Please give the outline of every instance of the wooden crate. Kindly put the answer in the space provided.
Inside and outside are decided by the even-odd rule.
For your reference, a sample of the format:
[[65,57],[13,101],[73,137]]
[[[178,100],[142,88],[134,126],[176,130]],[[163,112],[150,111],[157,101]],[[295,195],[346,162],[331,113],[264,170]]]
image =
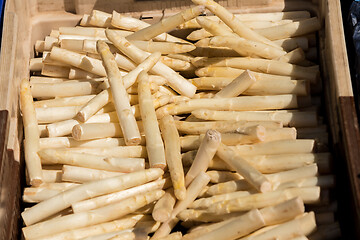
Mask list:
[[[190,0],[158,0],[154,1],[146,0],[63,0],[8,0],[5,9],[0,71],[0,217],[0,239],[15,239],[19,238],[21,199],[21,186],[24,186],[24,161],[21,153],[22,137],[23,133],[18,101],[19,84],[21,79],[29,77],[28,61],[33,55],[33,47],[36,40],[44,38],[51,30],[60,26],[74,26],[84,13],[90,13],[92,9],[97,9],[107,11],[114,9],[120,12],[129,12],[132,16],[149,18],[153,23],[164,15],[166,16],[192,5]],[[264,12],[298,10],[308,10],[320,17],[323,27],[319,34],[320,61],[324,86],[324,102],[326,106],[327,121],[331,129],[333,148],[335,155],[338,182],[341,186],[336,194],[343,207],[340,206],[340,212],[345,216],[342,225],[349,234],[350,239],[355,239],[355,227],[360,230],[360,145],[359,128],[355,110],[343,31],[340,4],[339,0],[290,1],[284,0],[222,0],[218,2],[233,12]],[[360,239],[359,231],[356,236]]]

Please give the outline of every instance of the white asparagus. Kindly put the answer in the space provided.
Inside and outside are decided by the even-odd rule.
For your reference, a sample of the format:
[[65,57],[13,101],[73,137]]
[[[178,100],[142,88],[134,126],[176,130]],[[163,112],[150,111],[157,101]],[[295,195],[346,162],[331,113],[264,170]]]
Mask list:
[[[172,116],[169,115],[162,118],[159,123],[163,139],[164,139],[165,151],[166,162],[170,173],[176,198],[180,200],[184,200],[186,196],[185,180],[181,157],[181,151],[179,134]],[[166,192],[165,196],[168,194]]]
[[208,167],[210,161],[214,156],[218,148],[221,143],[221,134],[215,130],[208,130],[205,134],[205,136],[200,145],[199,149],[191,166],[185,177],[185,186],[189,186],[194,179],[202,172],[205,172]]
[[260,42],[278,48],[278,46],[273,43],[268,39],[255,32],[242,23],[242,22],[222,6],[212,0],[191,0],[196,4],[203,5],[207,8],[213,13],[217,16],[230,28],[240,37],[241,37],[258,42]]
[[68,148],[75,147],[110,147],[121,146],[125,146],[125,142],[123,138],[106,138],[90,140],[80,141],[74,140],[73,138],[69,137],[50,137],[48,138],[40,138],[40,149],[49,148],[61,148],[70,147]]
[[[71,66],[68,76],[69,79],[88,79],[97,78],[101,78],[101,76],[94,74],[78,68],[72,67]],[[122,76],[128,73],[126,72],[121,71]],[[98,60],[100,59],[95,59]]]
[[275,59],[284,56],[286,52],[277,48],[262,43],[249,40],[236,36],[216,36],[209,39],[208,46],[213,47],[228,47],[236,51],[241,56],[258,57],[262,57],[268,59]]
[[283,190],[264,193],[258,193],[247,196],[234,199],[216,203],[210,206],[207,211],[211,213],[222,214],[234,212],[246,211],[255,208],[261,208],[271,206],[285,201],[296,197],[300,197],[306,204],[315,203],[319,201],[320,197],[320,187],[308,187],[306,188],[291,188]]
[[96,95],[84,95],[82,96],[68,97],[51,99],[47,100],[42,100],[34,102],[34,105],[36,108],[41,107],[55,107],[74,106],[80,106],[85,104],[91,100]]
[[274,183],[274,187],[276,188],[276,183],[280,183],[292,181],[304,178],[312,177],[317,175],[318,171],[317,165],[316,164],[312,164],[310,165],[290,170],[276,173],[268,174],[266,175],[269,180]]
[[70,68],[66,66],[53,65],[49,64],[43,64],[42,70],[41,71],[41,75],[52,77],[65,78],[66,78],[69,76]]
[[318,66],[312,67],[304,67],[288,63],[275,60],[264,59],[256,58],[234,57],[232,58],[198,58],[196,61],[197,66],[216,67],[229,67],[241,69],[248,69],[257,72],[287,76],[289,76],[295,79],[302,79],[309,80],[313,83],[315,83],[319,77],[319,71]]
[[141,170],[145,168],[145,160],[142,158],[123,158],[102,156],[82,153],[78,153],[70,151],[66,149],[43,149],[38,152],[43,164],[65,164],[83,167],[93,168],[101,170],[115,171],[124,172],[132,172]]
[[176,202],[176,198],[174,194],[173,188],[169,188],[165,193],[155,204],[152,212],[152,216],[154,220],[159,222],[163,222],[167,221],[170,217]]
[[56,183],[61,182],[62,174],[62,170],[52,170],[44,169],[42,170],[43,178],[44,183]]
[[[180,93],[186,96],[191,97],[195,94],[196,87],[190,83],[185,79],[168,67],[159,61],[153,68],[152,71],[156,74],[164,77],[168,79],[168,84],[175,90]],[[106,29],[107,36],[112,43],[121,51],[131,59],[137,63],[141,63],[149,54],[139,49],[129,42],[124,38],[118,35],[114,32]]]
[[155,52],[147,57],[146,59],[139,64],[123,78],[125,88],[127,88],[127,89],[135,83],[137,78],[141,71],[146,71],[146,72],[150,71],[159,60],[159,59],[161,56],[161,54],[157,52]]
[[236,111],[257,110],[279,109],[290,108],[297,108],[297,97],[294,95],[275,95],[273,96],[246,96],[233,98],[213,99],[193,99],[175,104],[169,104],[165,106],[160,108],[156,111],[158,118],[162,117],[166,114],[180,114],[189,113],[195,110],[200,109],[206,108],[210,110]]
[[161,21],[146,28],[144,28],[138,31],[127,37],[128,40],[149,40],[160,34],[167,32],[175,28],[179,25],[189,20],[194,18],[204,12],[204,7],[202,6],[198,6],[184,10],[181,12],[170,17],[162,19]]
[[219,111],[203,109],[192,111],[192,113],[195,117],[209,121],[233,120],[234,121],[271,121],[282,122],[284,126],[293,127],[314,127],[318,125],[317,115],[315,111],[307,111],[303,112],[299,111],[288,112],[276,111],[237,111],[239,112],[231,111]]
[[33,187],[29,188],[25,188],[23,194],[22,199],[24,202],[33,203],[38,203],[46,200],[62,192],[72,188],[76,186],[78,186],[78,184],[72,183],[66,183],[66,185],[63,184],[65,183],[60,183],[64,185],[56,187],[52,186],[49,186],[49,184],[44,184],[40,185],[40,187],[33,188]]
[[[254,21],[259,21],[260,18],[263,21],[276,22],[284,19],[288,19],[293,20],[305,18],[310,18],[310,13],[307,11],[288,11],[286,12],[279,12],[257,13],[250,13],[234,14],[236,18],[237,18],[241,21],[245,22]],[[185,28],[200,28],[201,26],[197,23],[196,19],[193,19],[188,21],[180,26],[180,29]],[[216,16],[207,16],[208,19],[215,21],[219,21],[220,19]]]
[[[111,25],[117,28],[123,29],[136,32],[144,28],[146,28],[150,26],[150,24],[138,19],[123,15],[114,11],[113,10],[112,15]],[[190,43],[180,38],[178,38],[164,32],[164,33],[154,37],[154,40],[159,41],[175,42],[186,43]]]
[[[243,95],[267,95],[290,94],[295,94],[300,96],[304,96],[309,94],[310,89],[308,80],[299,80],[283,79],[281,78],[277,79],[273,79],[267,74],[258,74],[253,72],[253,74],[257,80],[255,83],[250,86],[247,90],[243,92]],[[191,82],[200,90],[220,90],[224,88],[230,84],[237,76],[233,78],[231,77],[203,77],[192,79],[191,78]],[[240,74],[244,74],[245,71],[240,70],[243,72]]]
[[309,48],[308,38],[303,36],[302,37],[298,37],[288,38],[276,40],[273,42],[275,43],[282,47],[285,51],[291,51],[297,48],[300,48],[305,51]]
[[42,69],[43,64],[42,62],[42,58],[31,58],[29,63],[29,67],[30,71],[41,71]]
[[128,198],[141,194],[143,194],[168,187],[170,182],[166,177],[165,179],[161,179],[130,188],[112,193],[100,196],[86,200],[74,203],[71,206],[75,214],[76,213],[83,212],[102,207],[111,204],[116,203]]
[[194,201],[201,191],[208,183],[210,179],[206,173],[202,172],[191,182],[191,183],[187,189],[186,196],[186,198],[177,202],[173,210],[169,219],[161,225],[159,229],[155,232],[152,238],[155,239],[162,237],[164,237],[168,235],[179,220],[176,217],[181,211],[185,209]]
[[241,175],[253,186],[259,191],[262,192],[267,192],[272,190],[272,183],[263,175],[257,170],[253,167],[243,158],[238,155],[235,155],[233,151],[223,144],[220,144],[220,145],[217,152],[217,156],[218,156],[222,159],[231,167],[235,169]]
[[216,203],[224,201],[229,200],[235,199],[248,196],[252,194],[251,193],[250,191],[238,191],[229,193],[223,194],[221,194],[210,197],[204,198],[200,198],[193,202],[189,207],[189,208],[200,209],[205,209]]
[[131,111],[129,100],[119,70],[115,61],[114,57],[110,51],[106,43],[101,41],[97,43],[97,49],[100,54],[104,64],[106,73],[108,77],[113,98],[121,129],[124,135],[126,145],[137,145],[140,143],[141,139],[140,133],[134,116]]
[[34,224],[49,216],[69,207],[73,203],[89,198],[117,191],[142,184],[159,178],[163,173],[163,171],[159,169],[148,169],[150,170],[145,170],[118,176],[84,184],[66,191],[40,203],[26,210],[21,214],[24,221],[27,226]]
[[121,158],[147,158],[147,154],[145,146],[117,146],[119,147],[103,148],[71,148],[65,149],[69,152],[85,153],[87,154],[98,155],[107,157],[112,158],[110,157]]
[[96,87],[97,89],[98,83],[96,82],[64,82],[60,83],[35,83],[31,84],[31,91],[34,98],[40,97],[44,98],[63,97],[69,97],[86,95],[93,94],[97,92]]
[[169,54],[184,53],[189,52],[195,49],[197,47],[193,46],[195,45],[182,43],[164,42],[143,41],[135,40],[130,40],[134,45],[144,51],[152,53],[155,52],[159,52],[162,54]]
[[248,121],[218,121],[198,122],[180,121],[176,121],[176,127],[180,133],[191,134],[203,134],[209,129],[215,130],[224,133],[241,133],[250,135],[255,136],[260,139],[265,139],[266,132],[266,128],[281,128],[282,124],[278,122],[264,122],[252,121],[254,122]]
[[233,81],[217,93],[215,94],[214,98],[225,98],[236,97],[243,93],[245,91],[252,85],[256,82],[256,78],[254,76],[249,70],[246,70],[246,71],[233,80]]
[[55,122],[68,120],[74,118],[82,107],[83,106],[66,106],[64,107],[54,107],[36,108],[35,110],[38,123],[53,123]]
[[62,175],[61,177],[63,181],[80,183],[84,183],[102,179],[121,175],[126,173],[109,171],[90,168],[86,168],[82,167],[67,165],[63,165],[62,171]]
[[[257,134],[252,134],[252,135],[240,133],[222,133],[222,142],[226,145],[248,144],[260,142],[265,140],[265,134],[264,136]],[[188,135],[181,137],[180,136],[180,141],[182,152],[184,152],[198,149],[202,140],[204,136],[204,134],[199,134],[201,135]],[[265,130],[269,132],[269,129]]]
[[269,27],[269,28],[258,29],[254,30],[254,31],[271,40],[275,40],[282,39],[290,37],[294,37],[309,34],[318,31],[321,27],[320,22],[317,17],[313,17],[313,18],[306,19],[278,26]]
[[89,17],[89,24],[93,26],[106,28],[111,26],[111,19],[112,15],[98,10],[92,10],[92,11]]
[[159,240],[178,240],[182,239],[182,233],[180,232],[176,232],[169,234],[170,235],[163,237],[157,239]]
[[249,155],[260,155],[283,154],[306,153],[312,153],[314,149],[314,140],[306,139],[297,139],[293,140],[292,139],[288,140],[281,140],[269,142],[262,142],[251,145],[245,145],[229,146],[236,154]]
[[261,213],[256,209],[254,209],[245,214],[230,220],[226,223],[213,230],[209,232],[193,238],[191,239],[203,240],[207,239],[211,240],[220,239],[224,239],[229,240],[238,238],[246,235],[264,226],[265,224],[264,220]]
[[75,214],[72,214],[62,217],[35,224],[29,227],[23,228],[23,232],[25,237],[31,239],[31,238],[36,239],[49,235],[62,232],[80,228],[102,223],[118,219],[160,198],[164,193],[163,191],[159,190],[151,193],[141,195],[126,199],[118,203],[103,207],[92,211]]
[[22,79],[20,86],[20,97],[21,111],[23,115],[23,119],[25,140],[24,145],[26,166],[28,174],[29,174],[30,184],[34,186],[39,186],[43,182],[42,177],[42,169],[40,157],[38,156],[37,152],[39,149],[39,132],[35,109],[33,103],[33,99],[30,88],[30,82],[26,79]]
[[110,91],[108,90],[104,90],[98,94],[88,102],[78,111],[76,115],[76,119],[82,122],[85,122],[103,107],[110,101],[111,101],[112,96]]
[[56,47],[53,47],[51,51],[50,55],[53,60],[56,60],[70,65],[84,70],[97,75],[102,76],[106,76],[106,73],[103,65],[102,64],[101,60],[96,59],[89,57],[85,55],[74,52]]
[[[239,173],[227,171],[220,171],[212,170],[206,172],[209,176],[211,178],[210,182],[212,183],[216,183],[227,182],[233,180],[237,180],[244,179]],[[209,187],[209,189],[214,186],[216,186],[217,185],[213,185]]]
[[308,235],[315,231],[316,227],[315,217],[314,212],[309,212],[311,213],[306,213],[302,216],[293,220],[287,222],[282,224],[263,232],[258,234],[255,232],[254,234],[240,239],[244,240],[261,240],[278,238],[283,239],[292,239],[298,236]]

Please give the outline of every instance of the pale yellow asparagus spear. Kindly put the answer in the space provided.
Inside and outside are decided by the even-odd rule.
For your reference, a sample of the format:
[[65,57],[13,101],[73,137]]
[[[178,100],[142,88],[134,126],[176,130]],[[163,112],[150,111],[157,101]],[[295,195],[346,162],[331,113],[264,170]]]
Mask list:
[[237,172],[241,175],[252,185],[259,191],[262,192],[267,192],[272,190],[272,185],[270,181],[263,175],[257,170],[250,165],[246,160],[238,155],[235,155],[233,151],[223,144],[221,144],[217,152],[217,156],[224,160],[227,164],[236,169]]
[[84,122],[85,122],[103,107],[110,101],[111,101],[112,95],[111,97],[111,92],[107,89],[101,92],[92,99],[82,107],[82,109],[77,113],[76,117],[79,121]]
[[276,109],[295,108],[298,106],[297,101],[297,97],[294,95],[276,95],[272,96],[248,96],[232,98],[214,99],[193,99],[175,104],[169,104],[165,106],[160,108],[156,111],[158,118],[162,117],[166,114],[180,114],[189,113],[195,110],[200,109],[206,108],[210,110],[244,111],[249,110],[261,110]]
[[120,158],[147,158],[146,146],[117,146],[119,147],[105,148],[100,148],[102,147],[94,148],[67,148],[66,151],[71,152],[79,153],[83,153],[103,156],[111,158],[111,157]]
[[192,165],[186,175],[185,180],[185,185],[188,186],[196,177],[199,173],[204,172],[205,172],[208,167],[210,161],[214,156],[221,142],[221,134],[215,130],[208,130],[205,134],[205,136],[201,143]]
[[192,238],[198,240],[211,240],[222,239],[226,240],[235,239],[246,235],[264,226],[265,224],[264,220],[259,210],[255,209],[243,215],[234,218],[227,222],[226,224],[222,225],[215,229],[209,232],[199,236]]
[[[185,79],[168,67],[162,63],[158,63],[153,67],[152,72],[153,72],[168,79],[168,83],[173,89],[182,94],[186,96],[191,97],[195,94],[196,87],[190,83]],[[121,51],[130,58],[137,63],[141,63],[149,54],[139,49],[129,42],[124,38],[118,35],[114,32],[110,30],[106,30],[107,36],[112,43]]]
[[79,96],[97,93],[96,89],[100,83],[94,82],[63,82],[61,83],[35,83],[31,84],[31,92],[34,98],[43,97],[43,98],[64,97],[68,97]]
[[68,97],[51,99],[47,100],[42,100],[34,102],[34,106],[35,108],[40,107],[52,107],[71,106],[80,106],[85,104],[91,100],[96,95],[84,95],[82,96]]
[[176,217],[181,211],[185,209],[194,201],[201,191],[208,183],[210,179],[204,172],[201,172],[192,182],[187,189],[186,198],[183,200],[177,202],[175,206],[169,219],[161,225],[159,229],[156,231],[152,238],[152,239],[156,239],[162,237],[164,237],[168,235],[179,220]]
[[[55,148],[76,147],[110,147],[121,146],[125,146],[125,142],[123,138],[105,138],[92,140],[80,141],[75,140],[71,137],[51,137],[47,138],[40,138],[40,149],[49,148]],[[141,140],[143,140],[142,145],[144,145],[144,139]]]
[[274,111],[236,111],[217,111],[204,109],[200,109],[192,112],[195,117],[209,121],[233,120],[234,121],[271,121],[282,122],[284,126],[295,127],[316,127],[318,122],[317,115],[315,111],[303,111],[305,112],[297,111],[290,112]]
[[311,213],[306,213],[302,216],[293,220],[286,222],[268,230],[258,234],[256,232],[252,234],[247,237],[241,238],[241,240],[261,240],[278,238],[283,239],[288,239],[299,236],[308,235],[315,231],[316,227],[314,212],[309,212]]
[[124,135],[124,138],[127,145],[137,145],[140,143],[141,139],[140,133],[134,116],[131,111],[127,93],[126,92],[121,76],[113,56],[109,49],[106,43],[100,41],[97,45],[98,51],[102,57],[106,72],[108,76],[113,98],[121,129]]
[[44,237],[39,238],[39,240],[46,240],[44,239],[52,240],[75,239],[81,239],[87,237],[94,236],[100,234],[117,231],[119,231],[134,227],[138,222],[145,218],[143,214],[129,214],[117,220],[90,226],[88,227],[80,228],[51,235]]
[[31,93],[30,84],[27,79],[22,79],[20,86],[20,98],[21,110],[23,115],[23,119],[25,139],[24,146],[26,167],[28,172],[31,185],[38,186],[43,182],[42,177],[42,170],[40,158],[37,153],[39,149],[39,132],[36,117],[35,109],[33,103],[33,97]]
[[217,93],[215,94],[214,98],[225,98],[236,97],[243,93],[245,91],[252,85],[256,82],[256,79],[252,73],[248,70],[246,70],[246,71],[233,80],[233,81]]
[[160,131],[157,120],[153,103],[152,97],[150,92],[150,88],[148,78],[148,74],[144,71],[139,74],[138,81],[138,90],[140,110],[143,121],[145,136],[147,143],[147,149],[150,167],[158,167],[164,169],[166,166],[165,153],[163,141],[161,137]]
[[88,198],[97,196],[101,195],[118,190],[125,189],[130,187],[139,185],[152,180],[156,179],[163,174],[163,171],[159,169],[148,169],[150,170],[145,170],[105,179],[80,185],[80,186],[73,188],[53,197],[34,206],[26,210],[21,214],[24,221],[27,226],[31,225],[40,221],[49,216],[69,207],[72,203],[83,200]]
[[251,145],[245,145],[229,146],[229,148],[233,150],[236,154],[249,155],[259,155],[284,154],[305,153],[309,153],[313,152],[314,148],[314,140],[306,139],[297,139],[293,140],[292,139],[288,140],[281,140],[269,142],[264,142],[258,143]]
[[152,212],[152,216],[154,220],[159,222],[163,222],[167,221],[170,217],[176,202],[176,198],[174,194],[173,188],[169,188],[162,197],[155,204],[154,208]]
[[181,12],[177,14],[167,18],[162,19],[161,21],[146,28],[144,28],[132,34],[127,37],[128,40],[149,40],[160,34],[167,32],[175,28],[179,25],[189,20],[194,18],[204,12],[204,7],[202,6],[197,6],[192,8],[184,10]]
[[184,200],[186,195],[186,190],[185,186],[184,173],[181,158],[181,150],[180,143],[179,134],[172,116],[169,115],[164,117],[160,120],[160,127],[162,134],[163,140],[164,138],[165,148],[166,160],[171,177],[173,183],[174,193],[177,199]]
[[38,152],[42,160],[42,164],[66,164],[78,166],[83,167],[93,168],[101,170],[115,171],[124,172],[131,172],[140,170],[145,168],[145,162],[143,158],[113,158],[105,156],[80,153],[72,152],[65,148],[66,149],[43,149]]
[[105,12],[104,12],[97,10],[92,10],[92,11],[89,17],[89,24],[93,26],[99,27],[106,28],[111,26],[111,17],[112,15]]
[[268,59],[275,59],[284,56],[286,52],[277,48],[269,46],[269,45],[239,37],[240,36],[215,36],[210,39],[207,46],[214,47],[228,47],[234,50],[242,56],[255,57],[260,57]]
[[144,206],[150,203],[159,199],[164,193],[161,189],[153,192],[141,195],[126,199],[118,203],[103,207],[92,211],[75,214],[72,214],[58,218],[53,219],[39,223],[33,225],[22,229],[24,234],[25,238],[34,239],[38,239],[38,238],[53,234],[98,224],[103,223],[117,219],[121,218],[127,214],[131,213]]
[[75,166],[67,165],[63,165],[61,178],[63,181],[70,182],[83,183],[102,179],[121,175],[126,173],[121,172],[102,170],[91,168],[87,168]]
[[242,23],[242,22],[227,10],[223,7],[217,3],[211,0],[191,0],[196,4],[203,5],[207,8],[213,13],[217,16],[230,28],[239,36],[250,40],[261,42],[268,45],[279,48],[280,47],[273,43],[268,39],[255,32]]
[[319,71],[318,67],[304,67],[288,63],[274,60],[254,58],[236,57],[231,58],[196,58],[196,66],[219,67],[231,67],[241,69],[247,69],[258,72],[280,75],[285,76],[289,76],[295,79],[302,79],[309,80],[313,83],[315,83],[319,76]]
[[160,189],[164,189],[170,185],[170,182],[168,178],[164,178],[166,179],[161,179],[147,183],[127,189],[108,194],[100,196],[86,200],[78,202],[72,204],[72,208],[74,213],[85,212],[90,210],[95,209],[124,200],[124,199],[132,197],[136,195],[143,194]]
[[216,203],[210,206],[207,211],[211,213],[223,214],[227,213],[245,211],[255,208],[261,208],[271,206],[283,202],[292,198],[299,197],[307,204],[319,202],[320,196],[320,187],[308,187],[306,188],[291,188],[283,190],[264,193],[258,193],[238,198]]
[[306,19],[278,26],[271,27],[267,28],[259,29],[254,30],[254,31],[271,40],[275,40],[304,35],[312,33],[317,31],[320,30],[321,26],[319,21],[317,17],[313,17],[313,18]]
[[[138,19],[123,15],[114,11],[113,10],[112,16],[111,25],[117,28],[123,29],[136,32],[144,28],[146,28],[150,26],[150,24]],[[189,44],[190,43],[180,38],[178,38],[164,32],[164,33],[154,37],[154,40],[159,41],[176,42],[185,43]]]

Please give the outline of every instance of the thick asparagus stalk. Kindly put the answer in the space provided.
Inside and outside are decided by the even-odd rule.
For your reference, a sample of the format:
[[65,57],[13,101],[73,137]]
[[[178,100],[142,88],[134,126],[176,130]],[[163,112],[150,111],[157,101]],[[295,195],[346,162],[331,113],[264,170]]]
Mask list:
[[38,156],[37,152],[39,149],[39,132],[36,117],[35,109],[33,103],[33,98],[31,94],[30,85],[29,81],[27,79],[23,79],[20,86],[20,97],[21,109],[23,116],[23,120],[25,137],[25,141],[24,145],[26,166],[29,176],[31,185],[38,186],[43,182],[42,177],[42,170],[40,157]]
[[104,64],[106,72],[108,76],[113,98],[121,129],[124,135],[125,143],[128,145],[137,145],[140,143],[141,139],[140,133],[134,116],[131,111],[130,106],[129,100],[119,71],[115,61],[114,57],[110,51],[106,43],[100,41],[97,45],[98,51],[100,54]]
[[138,79],[138,89],[140,110],[143,121],[145,136],[147,143],[147,149],[150,167],[158,167],[164,169],[166,166],[165,154],[164,145],[161,137],[159,128],[156,116],[152,98],[149,85],[148,76],[146,72],[140,72]]
[[217,155],[222,159],[230,166],[236,169],[237,172],[241,175],[252,185],[259,191],[262,192],[267,192],[272,190],[272,185],[270,181],[263,175],[257,170],[250,165],[247,161],[238,155],[236,155],[233,151],[223,144],[221,144],[217,152]]
[[179,134],[172,116],[169,115],[164,117],[160,120],[160,127],[165,144],[165,148],[166,160],[171,177],[173,183],[174,193],[177,199],[184,200],[186,196],[186,190],[185,185],[184,174],[181,157],[181,150],[180,143]]

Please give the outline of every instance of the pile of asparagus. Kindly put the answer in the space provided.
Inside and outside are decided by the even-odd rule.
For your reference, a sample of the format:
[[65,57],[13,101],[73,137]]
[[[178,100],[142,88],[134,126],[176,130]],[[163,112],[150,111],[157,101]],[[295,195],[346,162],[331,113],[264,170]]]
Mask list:
[[[319,21],[306,11],[293,12],[234,15],[212,0],[192,0],[198,5],[151,25],[141,20],[115,12],[111,14],[95,10],[89,15],[84,15],[78,27],[60,27],[42,41],[36,41],[35,50],[41,57],[30,59],[31,78],[22,80],[20,96],[25,135],[24,148],[29,187],[24,189],[23,202],[36,203],[21,214],[25,224],[23,231],[25,239],[149,239],[257,239],[331,239],[340,236],[339,224],[335,221],[336,202],[329,198],[329,189],[334,187],[334,177],[331,173],[331,156],[327,149],[328,139],[327,129],[318,114],[319,98],[310,95],[319,88],[319,68],[316,64],[316,39],[313,34],[320,29]],[[175,29],[194,29],[187,37],[188,41],[166,33]],[[172,231],[180,221],[182,231]],[[199,16],[209,10],[215,16]]]

